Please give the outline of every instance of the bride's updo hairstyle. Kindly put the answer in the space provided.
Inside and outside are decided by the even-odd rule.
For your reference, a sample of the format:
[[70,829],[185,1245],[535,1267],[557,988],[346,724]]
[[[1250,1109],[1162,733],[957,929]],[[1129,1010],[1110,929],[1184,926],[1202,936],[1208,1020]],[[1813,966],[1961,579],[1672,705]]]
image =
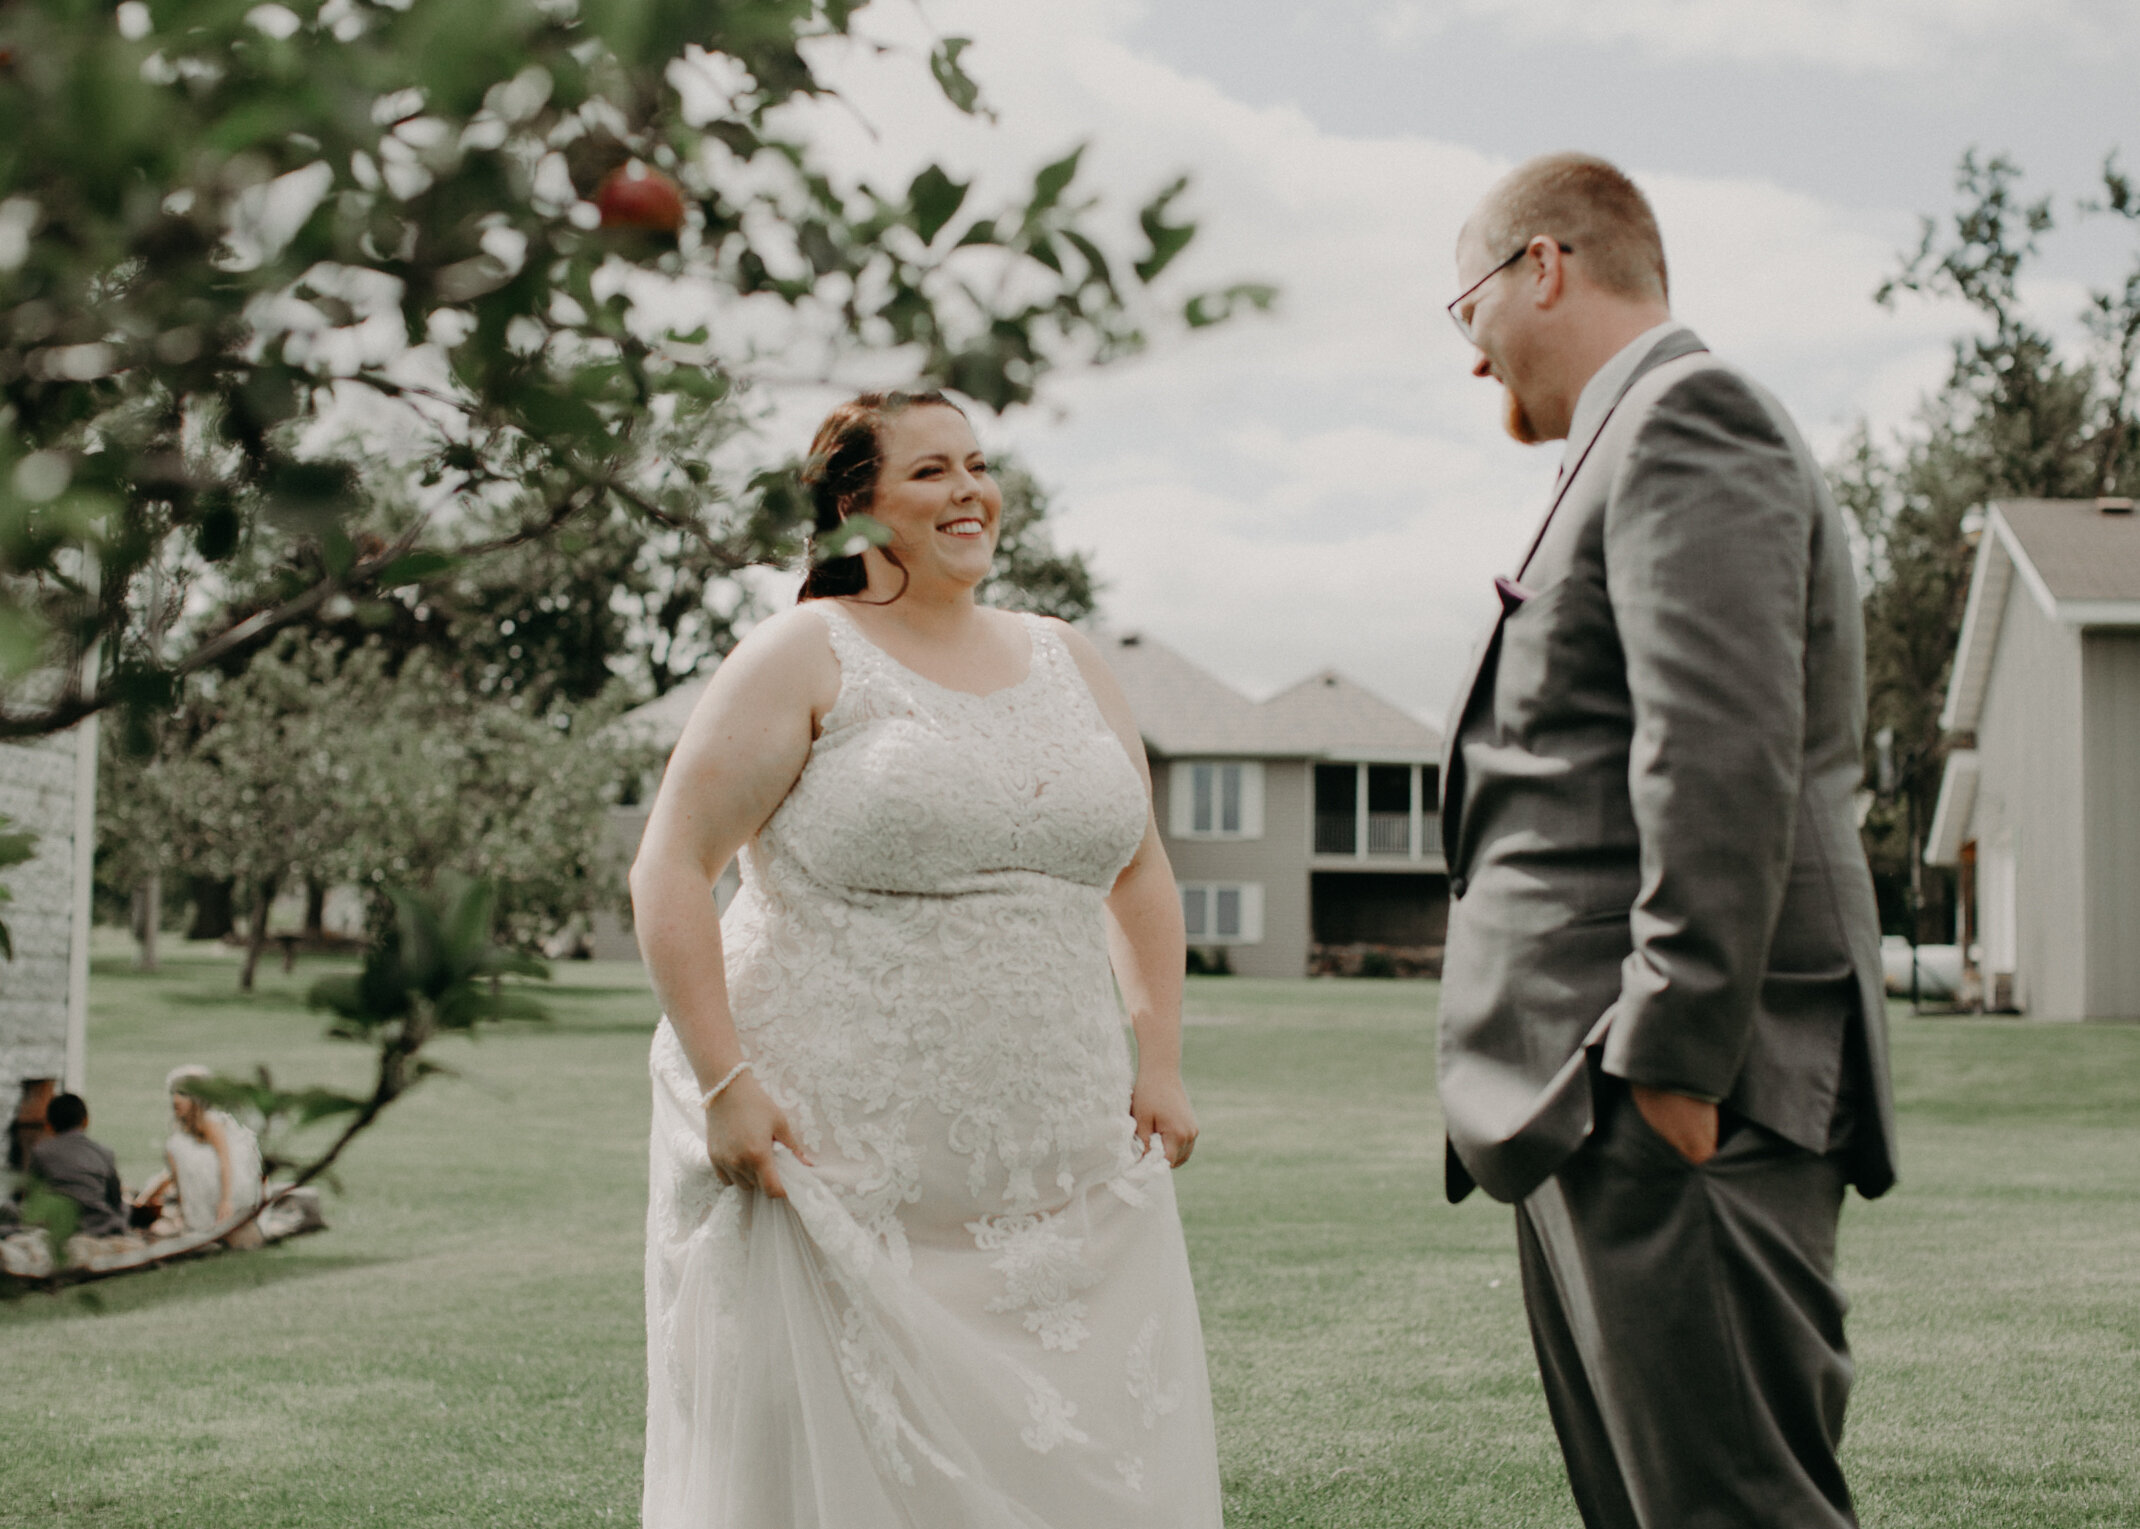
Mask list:
[[[818,428],[800,478],[811,498],[814,512],[813,543],[833,534],[851,514],[865,511],[873,501],[882,467],[884,434],[890,422],[914,407],[941,406],[964,412],[941,391],[864,392],[834,408]],[[859,595],[867,589],[868,578],[863,555],[817,558],[813,547],[812,561],[797,600]],[[906,571],[890,548],[880,548],[880,553],[906,576]]]

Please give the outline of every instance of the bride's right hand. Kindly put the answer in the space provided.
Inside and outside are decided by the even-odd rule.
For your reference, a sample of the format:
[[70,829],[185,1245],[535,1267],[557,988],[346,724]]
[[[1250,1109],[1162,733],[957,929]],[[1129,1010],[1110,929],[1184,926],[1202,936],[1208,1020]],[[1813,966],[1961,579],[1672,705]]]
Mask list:
[[761,1190],[773,1198],[784,1198],[786,1193],[775,1163],[774,1145],[784,1145],[804,1164],[810,1163],[787,1117],[751,1073],[744,1072],[707,1109],[706,1143],[713,1171],[722,1184]]

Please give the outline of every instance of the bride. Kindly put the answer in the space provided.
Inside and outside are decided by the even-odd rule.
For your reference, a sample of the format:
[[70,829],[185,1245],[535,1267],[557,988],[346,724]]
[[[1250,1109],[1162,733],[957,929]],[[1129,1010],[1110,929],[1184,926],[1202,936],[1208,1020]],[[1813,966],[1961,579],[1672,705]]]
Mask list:
[[[807,471],[821,535],[864,510],[891,532],[887,545],[816,566],[797,607],[757,627],[718,668],[673,754],[630,879],[637,929],[665,1015],[655,1037],[647,1277],[649,1400],[642,1520],[655,1529],[1218,1529],[1219,1487],[1202,1340],[1170,1174],[1188,1158],[1198,1130],[1180,1075],[1181,909],[1152,814],[1145,754],[1125,701],[1092,645],[1063,623],[978,606],[1003,505],[963,413],[934,393],[864,395],[836,409],[817,433]],[[743,888],[723,919],[715,915],[713,880],[740,848]],[[1134,1068],[1122,1030],[1124,1002],[1137,1037]]]

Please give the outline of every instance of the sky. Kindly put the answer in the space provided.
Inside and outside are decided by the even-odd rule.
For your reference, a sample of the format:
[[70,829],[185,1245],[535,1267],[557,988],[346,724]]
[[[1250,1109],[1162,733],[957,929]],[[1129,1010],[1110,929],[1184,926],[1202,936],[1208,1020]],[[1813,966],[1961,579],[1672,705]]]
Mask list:
[[[1530,154],[1572,146],[1611,156],[1649,192],[1664,228],[1677,314],[1781,397],[1824,458],[1860,419],[1882,436],[1907,426],[1969,320],[1955,305],[1910,299],[1884,310],[1870,296],[1916,238],[1919,215],[1947,213],[1962,150],[2008,151],[2069,225],[2112,148],[2140,157],[2130,82],[2140,70],[2140,5],[2077,0],[1241,0],[878,0],[860,27],[895,50],[847,49],[830,67],[846,101],[814,124],[834,162],[890,183],[932,161],[1002,191],[1080,141],[1089,182],[1118,218],[1182,172],[1200,235],[1164,285],[1167,296],[1240,278],[1273,281],[1283,292],[1276,312],[1193,335],[1166,334],[1130,363],[1058,374],[1039,405],[978,422],[984,447],[1014,450],[1052,491],[1059,544],[1086,552],[1101,579],[1104,623],[1157,637],[1256,698],[1331,666],[1437,724],[1492,603],[1491,578],[1514,562],[1542,511],[1559,448],[1520,448],[1501,434],[1498,390],[1469,376],[1472,355],[1439,311],[1453,293],[1452,242],[1469,208],[1498,176]],[[2122,279],[2126,249],[2099,219],[2054,236],[2025,297],[2044,322],[2071,334],[2088,286]],[[931,32],[974,39],[964,56],[996,118],[982,125],[943,104],[913,59]]]

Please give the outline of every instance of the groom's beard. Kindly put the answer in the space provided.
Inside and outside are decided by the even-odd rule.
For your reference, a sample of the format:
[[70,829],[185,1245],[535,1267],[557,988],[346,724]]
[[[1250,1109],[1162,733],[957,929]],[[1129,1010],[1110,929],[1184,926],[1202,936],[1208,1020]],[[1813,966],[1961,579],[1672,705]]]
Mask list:
[[1504,385],[1505,406],[1504,429],[1518,444],[1529,445],[1540,444],[1542,437],[1513,389]]

